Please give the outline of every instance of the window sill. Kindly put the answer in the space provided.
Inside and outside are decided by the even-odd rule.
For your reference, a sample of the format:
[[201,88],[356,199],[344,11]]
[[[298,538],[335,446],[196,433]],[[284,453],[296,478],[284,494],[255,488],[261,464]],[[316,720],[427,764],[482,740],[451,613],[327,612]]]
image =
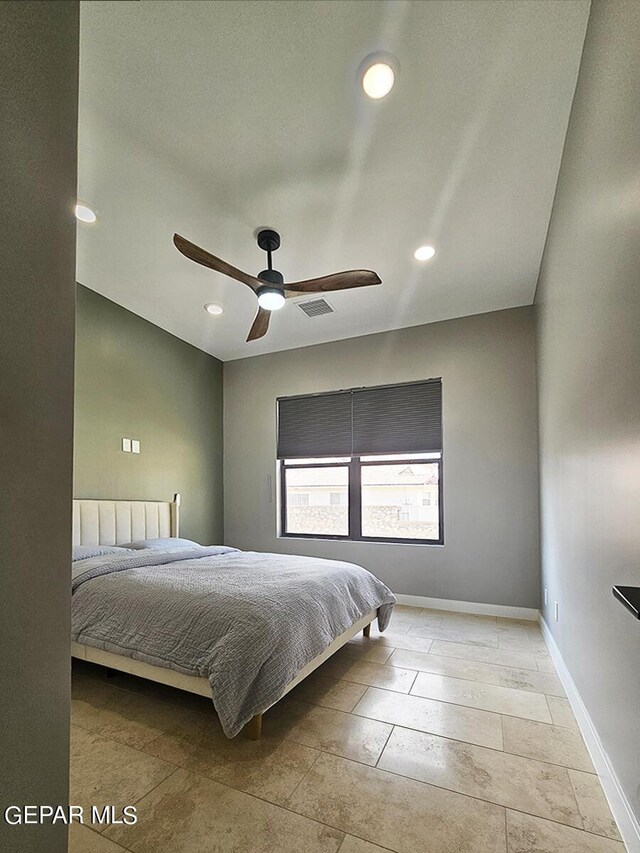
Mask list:
[[327,542],[362,545],[385,545],[419,547],[426,547],[445,548],[445,542],[404,540],[398,539],[354,539],[343,537],[319,536],[291,534],[279,534],[275,537],[279,540],[290,540],[308,542]]

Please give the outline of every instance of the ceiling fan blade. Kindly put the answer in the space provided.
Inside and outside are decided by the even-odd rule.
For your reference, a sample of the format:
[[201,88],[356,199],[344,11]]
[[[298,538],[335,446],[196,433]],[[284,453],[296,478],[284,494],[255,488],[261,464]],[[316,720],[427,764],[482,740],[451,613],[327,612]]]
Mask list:
[[263,283],[257,278],[236,268],[225,261],[216,257],[200,247],[194,244],[177,234],[174,234],[173,240],[174,244],[179,251],[188,258],[197,263],[228,276],[247,285],[255,292]]
[[258,310],[246,340],[248,342],[262,337],[267,333],[270,320],[271,312],[258,306]]
[[284,287],[285,291],[295,291],[301,293],[309,293],[335,291],[360,287],[381,284],[381,280],[375,272],[367,270],[350,270],[304,281],[285,283]]

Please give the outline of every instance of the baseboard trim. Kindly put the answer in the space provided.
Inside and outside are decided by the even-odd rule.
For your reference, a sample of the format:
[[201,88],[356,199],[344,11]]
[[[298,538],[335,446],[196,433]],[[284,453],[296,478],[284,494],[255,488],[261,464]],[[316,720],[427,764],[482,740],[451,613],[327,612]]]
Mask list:
[[434,598],[421,596],[400,594],[396,593],[398,603],[412,606],[438,609],[482,615],[489,615],[533,621],[537,621],[539,617],[538,609],[513,606],[500,605]]
[[640,853],[640,826],[623,791],[593,722],[546,622],[540,614],[540,623],[543,635],[572,708],[615,820],[629,853]]

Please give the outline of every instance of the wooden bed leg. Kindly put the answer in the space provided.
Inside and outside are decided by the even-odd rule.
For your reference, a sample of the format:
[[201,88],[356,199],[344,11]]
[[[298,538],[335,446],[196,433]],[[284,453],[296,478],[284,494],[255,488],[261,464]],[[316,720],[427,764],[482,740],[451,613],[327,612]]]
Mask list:
[[256,714],[244,727],[247,737],[251,740],[259,740],[261,735],[262,718],[262,714]]
[[371,624],[372,623],[370,623],[363,627],[363,635],[366,639],[370,636]]

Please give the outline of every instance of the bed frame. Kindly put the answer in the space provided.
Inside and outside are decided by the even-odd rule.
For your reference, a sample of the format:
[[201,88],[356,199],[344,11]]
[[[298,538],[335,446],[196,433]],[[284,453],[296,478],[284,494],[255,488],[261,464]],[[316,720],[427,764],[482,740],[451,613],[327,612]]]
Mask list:
[[[116,545],[140,539],[179,537],[179,514],[181,499],[179,494],[175,494],[172,502],[144,501],[95,500],[80,499],[73,501],[73,545]],[[187,675],[72,641],[71,653],[73,657],[84,660],[202,696],[211,697],[211,686],[206,678]],[[319,655],[309,662],[283,690],[283,697],[359,632],[369,637],[371,623],[377,616],[376,611],[371,611],[339,636]],[[262,716],[269,708],[264,708],[262,712],[253,717],[243,729],[250,739],[259,739],[261,732]]]

